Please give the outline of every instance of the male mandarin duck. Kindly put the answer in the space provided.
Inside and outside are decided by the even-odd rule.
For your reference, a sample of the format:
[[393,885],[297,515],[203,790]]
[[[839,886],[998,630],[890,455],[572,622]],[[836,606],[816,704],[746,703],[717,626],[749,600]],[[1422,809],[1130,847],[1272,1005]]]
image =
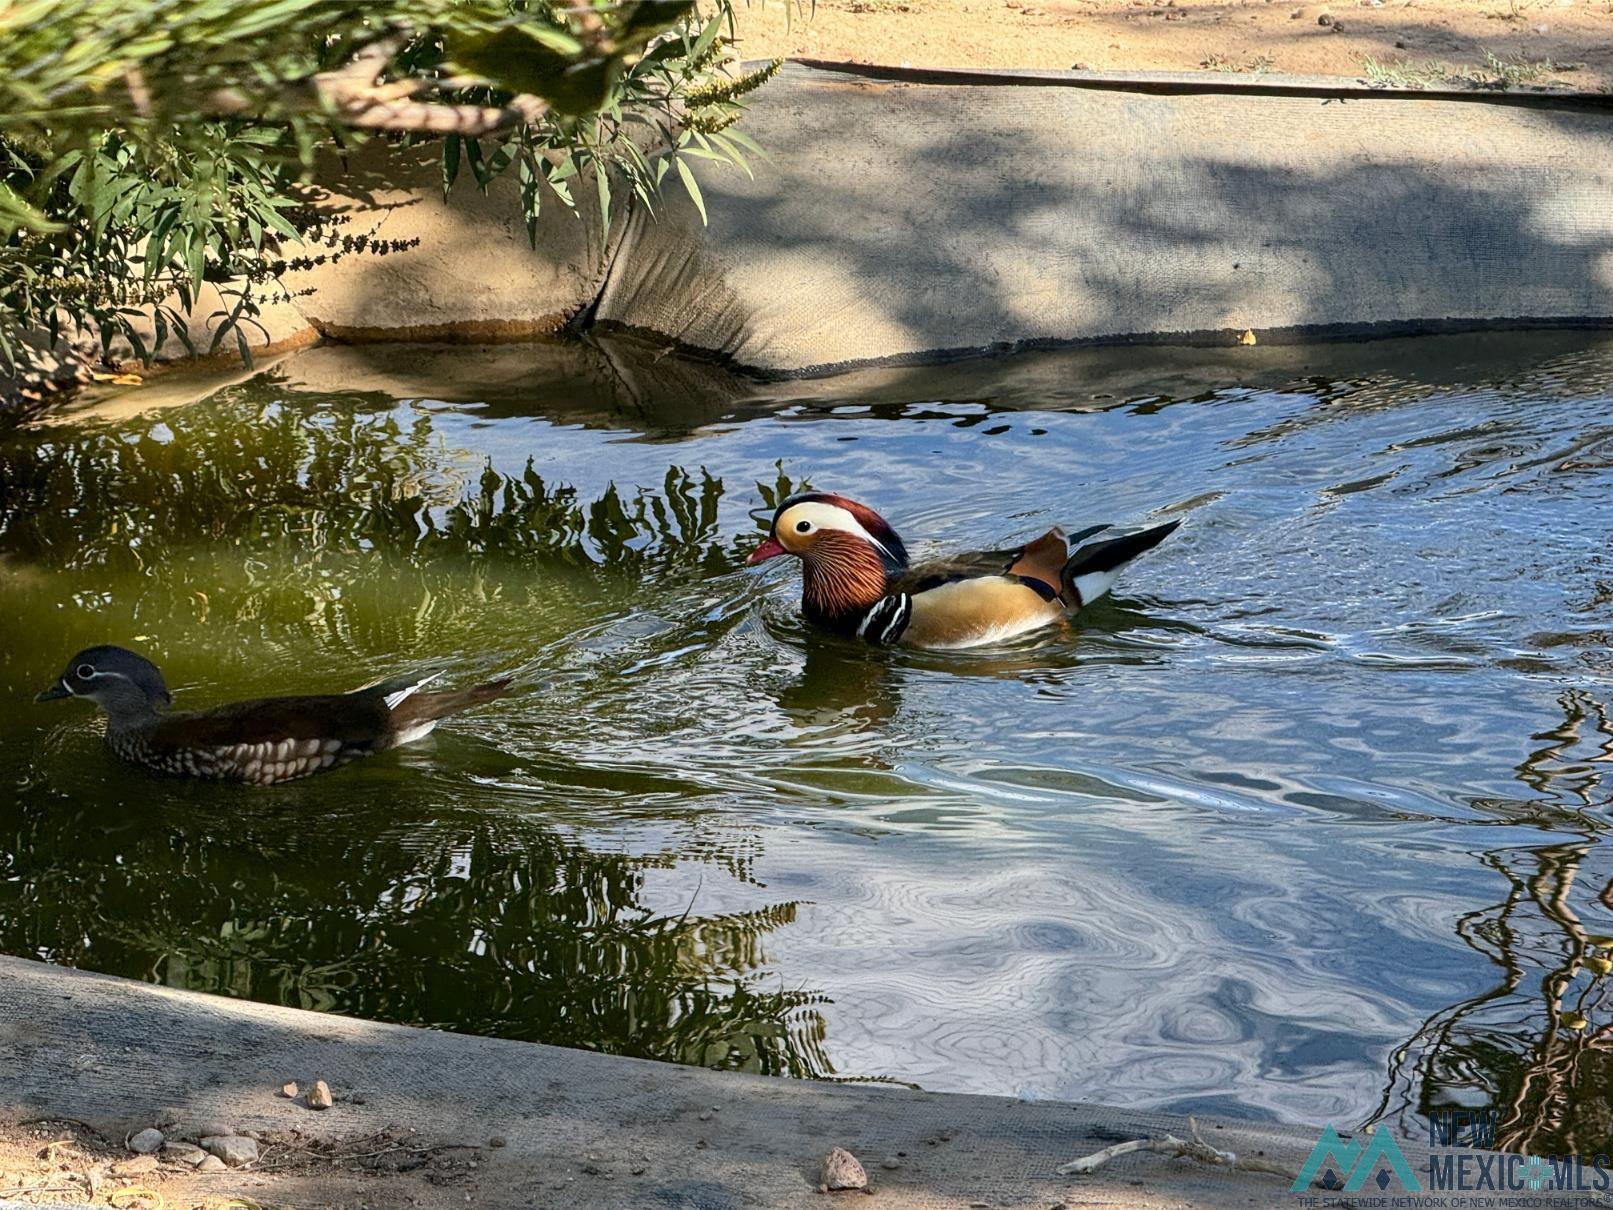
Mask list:
[[195,778],[239,781],[267,786],[338,767],[360,757],[413,742],[429,733],[440,719],[504,695],[510,682],[504,678],[465,689],[429,693],[419,692],[434,676],[406,675],[342,694],[255,699],[192,712],[164,713],[172,698],[157,667],[139,654],[116,646],[95,646],[76,654],[56,683],[36,696],[38,702],[78,696],[92,701],[107,714],[106,744],[118,758],[158,772]]
[[1001,640],[1066,619],[1107,592],[1126,565],[1170,535],[1181,523],[1172,522],[1131,534],[1089,543],[1071,551],[1071,546],[1110,527],[1102,524],[1069,536],[1056,528],[1019,549],[971,553],[910,567],[904,542],[874,510],[841,495],[806,491],[783,500],[775,511],[769,536],[747,559],[752,565],[786,554],[800,558],[803,568],[803,612],[808,620],[829,630],[877,644],[901,643],[928,648],[963,648]]

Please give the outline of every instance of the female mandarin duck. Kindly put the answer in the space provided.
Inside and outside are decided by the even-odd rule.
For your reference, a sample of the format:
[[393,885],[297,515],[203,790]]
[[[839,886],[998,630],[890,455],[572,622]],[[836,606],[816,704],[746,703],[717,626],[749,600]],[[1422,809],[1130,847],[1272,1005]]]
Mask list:
[[1019,549],[965,554],[911,567],[903,541],[883,518],[862,504],[832,493],[804,492],[785,499],[776,509],[769,536],[747,560],[751,565],[786,554],[801,559],[803,567],[803,612],[808,620],[827,629],[878,644],[901,643],[930,648],[963,648],[1002,640],[1067,618],[1106,593],[1127,564],[1165,539],[1181,523],[1175,522],[1081,546],[1071,554],[1071,545],[1109,528],[1103,524],[1068,537],[1057,528]]
[[269,785],[314,774],[422,738],[444,717],[503,696],[510,681],[497,680],[462,690],[428,693],[419,692],[434,676],[406,675],[343,694],[256,699],[193,712],[163,713],[172,698],[157,667],[142,656],[117,646],[96,646],[74,656],[56,684],[37,695],[36,702],[83,696],[107,713],[106,745],[119,758],[161,773]]

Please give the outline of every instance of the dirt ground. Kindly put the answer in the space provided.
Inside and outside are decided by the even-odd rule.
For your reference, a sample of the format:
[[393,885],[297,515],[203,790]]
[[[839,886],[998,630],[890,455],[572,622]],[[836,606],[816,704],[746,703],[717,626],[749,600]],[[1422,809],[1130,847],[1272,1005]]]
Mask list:
[[113,1206],[126,1210],[274,1210],[279,1207],[329,1206],[332,1210],[391,1207],[425,1210],[457,1209],[480,1200],[482,1168],[496,1151],[485,1138],[468,1143],[429,1139],[405,1127],[333,1138],[292,1128],[258,1133],[262,1159],[243,1170],[203,1174],[171,1156],[134,1156],[123,1142],[84,1122],[48,1117],[0,1119],[0,1207],[17,1204]]
[[1451,77],[1472,83],[1559,84],[1594,91],[1613,91],[1613,0],[1233,0],[839,0],[816,0],[816,7],[786,9],[794,0],[754,0],[742,10],[740,51],[747,57],[789,56],[919,67],[965,67],[1122,70],[1208,70],[1338,76],[1428,86]]

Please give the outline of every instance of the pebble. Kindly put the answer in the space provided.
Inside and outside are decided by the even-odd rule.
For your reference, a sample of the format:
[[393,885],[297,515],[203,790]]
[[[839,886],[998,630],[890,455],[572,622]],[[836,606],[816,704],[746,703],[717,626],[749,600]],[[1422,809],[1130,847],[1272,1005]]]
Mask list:
[[148,1128],[138,1132],[128,1139],[128,1148],[135,1153],[143,1155],[153,1153],[163,1146],[165,1138],[161,1131],[153,1128]]
[[282,1085],[280,1091],[282,1096],[288,1099],[295,1099],[299,1092],[299,1085],[294,1081],[289,1081]]
[[140,1155],[129,1159],[121,1161],[113,1165],[111,1170],[114,1175],[124,1177],[146,1174],[156,1170],[158,1163],[156,1157],[149,1155]]
[[237,1133],[234,1125],[218,1119],[203,1121],[192,1134],[198,1139],[204,1139],[210,1137],[220,1137],[233,1136]]
[[1331,14],[1324,12],[1317,19],[1317,25],[1325,27],[1333,26],[1335,23],[1335,19]]
[[258,1143],[251,1139],[234,1135],[205,1137],[201,1141],[201,1146],[231,1167],[237,1167],[256,1161],[259,1157]]
[[330,1108],[334,1102],[330,1088],[324,1080],[317,1080],[306,1096],[306,1103],[310,1109],[323,1110]]
[[895,1170],[901,1167],[900,1160],[894,1156],[887,1156],[881,1162],[881,1167],[888,1170]]
[[701,1121],[710,1121],[713,1117],[713,1111],[708,1109],[699,1113],[697,1118]]
[[206,1155],[197,1168],[197,1172],[219,1172],[228,1170],[228,1165],[216,1155]]
[[867,1175],[860,1161],[846,1149],[834,1146],[827,1154],[823,1162],[822,1184],[830,1190],[866,1189],[868,1185]]
[[502,1148],[507,1146],[507,1139],[502,1136],[493,1136],[489,1141],[489,1146],[493,1148]]
[[178,1142],[167,1142],[162,1150],[163,1157],[171,1161],[187,1164],[194,1167],[202,1163],[207,1157],[207,1153],[202,1148],[188,1143]]

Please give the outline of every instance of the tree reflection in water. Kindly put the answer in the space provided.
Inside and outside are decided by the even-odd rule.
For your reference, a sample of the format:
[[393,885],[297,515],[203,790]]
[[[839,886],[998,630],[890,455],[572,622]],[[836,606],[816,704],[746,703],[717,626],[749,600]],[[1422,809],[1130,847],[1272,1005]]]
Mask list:
[[[1562,724],[1533,737],[1542,743],[1517,768],[1517,778],[1539,796],[1530,800],[1488,800],[1474,804],[1491,818],[1579,837],[1544,846],[1495,848],[1477,855],[1509,888],[1501,902],[1460,918],[1457,934],[1500,972],[1495,987],[1432,1015],[1394,1054],[1379,1117],[1413,1111],[1425,1115],[1443,1105],[1492,1106],[1498,1110],[1498,1147],[1526,1154],[1595,1154],[1613,1149],[1613,1025],[1604,1024],[1613,953],[1613,864],[1606,850],[1606,810],[1613,802],[1604,779],[1613,768],[1613,727],[1606,704],[1582,689],[1561,694]],[[1602,921],[1587,927],[1587,915]]]
[[[795,1076],[831,1075],[817,993],[784,987],[767,970],[766,937],[796,919],[793,900],[711,915],[697,897],[668,910],[645,884],[664,871],[691,888],[701,870],[720,873],[763,902],[750,873],[755,837],[699,823],[699,786],[616,778],[612,795],[637,795],[632,833],[598,828],[587,846],[562,828],[568,808],[525,785],[507,795],[477,784],[509,757],[480,744],[472,766],[446,753],[426,767],[387,766],[294,784],[279,793],[151,780],[77,758],[87,724],[31,715],[6,723],[0,776],[19,791],[0,804],[0,950],[191,989],[302,1007],[689,1063]],[[608,491],[590,500],[527,469],[507,476],[442,443],[430,415],[377,395],[276,393],[258,382],[199,405],[113,424],[21,430],[0,443],[0,597],[37,642],[9,675],[38,678],[77,642],[138,634],[180,687],[197,678],[228,685],[222,696],[283,690],[288,662],[317,661],[327,676],[402,660],[466,659],[465,644],[486,644],[494,661],[529,653],[534,634],[567,635],[615,594],[654,592],[735,569],[739,556],[716,539],[721,480],[671,465],[658,490]],[[572,810],[587,810],[598,771],[578,767]],[[568,786],[570,772],[559,768],[539,785]]]

